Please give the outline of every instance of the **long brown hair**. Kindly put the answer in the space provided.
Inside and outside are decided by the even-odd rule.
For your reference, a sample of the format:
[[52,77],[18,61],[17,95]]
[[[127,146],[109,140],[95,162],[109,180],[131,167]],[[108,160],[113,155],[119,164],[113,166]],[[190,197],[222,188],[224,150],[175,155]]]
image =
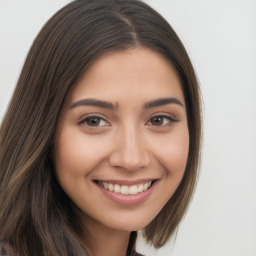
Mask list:
[[77,0],[64,7],[51,18],[43,28],[33,43],[24,65],[16,88],[1,126],[0,133],[0,239],[10,245],[17,256],[58,255],[66,256],[75,255],[86,255],[86,249],[79,240],[79,210],[61,189],[54,175],[54,169],[51,156],[56,136],[60,115],[71,89],[82,75],[95,60],[107,52],[123,50],[139,46],[151,49],[165,56],[175,68],[180,78],[185,98],[190,138],[189,154],[184,176],[176,192],[154,220],[144,228],[144,235],[147,241],[151,243],[156,247],[161,247],[173,235],[186,211],[194,191],[197,178],[201,136],[201,121],[200,96],[198,84],[194,70],[184,47],[176,34],[169,24],[155,11],[143,2],[136,0]]

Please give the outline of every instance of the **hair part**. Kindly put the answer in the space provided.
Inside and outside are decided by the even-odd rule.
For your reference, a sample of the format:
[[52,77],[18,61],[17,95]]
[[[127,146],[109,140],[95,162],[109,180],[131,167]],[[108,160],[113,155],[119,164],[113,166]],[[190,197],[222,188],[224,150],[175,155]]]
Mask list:
[[[169,24],[155,11],[143,2],[136,0],[100,0],[96,1],[82,0],[76,0],[58,11],[46,24],[36,38],[29,52],[12,98],[2,123],[0,131],[0,238],[10,245],[17,256],[34,255],[61,255],[65,256],[74,255],[86,255],[86,249],[79,239],[79,210],[63,191],[56,180],[54,173],[54,168],[51,155],[54,147],[60,116],[64,105],[73,87],[91,64],[103,55],[110,52],[124,50],[136,47],[145,47],[164,55],[175,68],[180,79],[185,99],[190,139],[188,160],[184,176],[176,192],[154,220],[144,228],[144,235],[147,241],[157,247],[161,247],[174,234],[190,203],[195,187],[197,179],[201,140],[201,119],[200,96],[198,84],[194,70],[184,47],[176,34]],[[130,251],[134,246],[135,240],[133,235],[130,244]]]

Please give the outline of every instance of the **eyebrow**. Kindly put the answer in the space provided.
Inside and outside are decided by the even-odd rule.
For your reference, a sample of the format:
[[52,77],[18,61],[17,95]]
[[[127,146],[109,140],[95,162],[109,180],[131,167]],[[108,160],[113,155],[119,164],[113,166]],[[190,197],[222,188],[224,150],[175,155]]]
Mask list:
[[98,100],[99,99],[85,99],[78,101],[72,104],[70,108],[72,109],[73,108],[80,106],[95,106],[108,109],[114,110],[118,109],[118,104],[115,105],[110,102]]
[[[70,108],[71,109],[72,109],[79,106],[94,106],[112,110],[117,110],[118,108],[118,103],[115,104],[115,105],[110,102],[100,100],[96,99],[83,99],[72,104]],[[177,104],[183,107],[185,107],[184,106],[181,101],[176,98],[162,98],[154,100],[145,103],[143,107],[146,108],[150,108],[157,107],[169,104]]]
[[155,100],[150,101],[144,104],[144,108],[151,108],[165,105],[170,104],[177,104],[183,107],[184,107],[184,106],[181,101],[176,98],[170,97],[172,98],[162,98]]

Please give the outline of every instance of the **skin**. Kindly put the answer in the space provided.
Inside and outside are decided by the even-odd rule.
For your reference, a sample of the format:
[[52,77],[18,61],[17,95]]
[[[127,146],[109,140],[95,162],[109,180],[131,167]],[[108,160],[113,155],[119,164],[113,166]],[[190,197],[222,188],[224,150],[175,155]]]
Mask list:
[[[98,59],[87,71],[73,89],[68,107],[64,112],[60,123],[56,146],[55,162],[57,179],[66,193],[83,212],[82,218],[86,229],[82,238],[90,248],[90,255],[97,256],[101,255],[112,256],[126,254],[130,231],[138,230],[146,226],[160,211],[176,190],[183,176],[188,155],[189,139],[185,102],[179,79],[173,66],[161,55],[151,50],[144,48],[137,48],[128,50],[109,53]],[[120,204],[106,197],[95,181],[97,180],[104,181],[131,183],[139,183],[143,181],[156,180],[152,193],[143,202],[133,205],[126,205]],[[85,99],[95,99],[113,104],[113,109],[89,104]],[[174,102],[167,102],[159,104],[150,104],[158,99],[175,98]]]

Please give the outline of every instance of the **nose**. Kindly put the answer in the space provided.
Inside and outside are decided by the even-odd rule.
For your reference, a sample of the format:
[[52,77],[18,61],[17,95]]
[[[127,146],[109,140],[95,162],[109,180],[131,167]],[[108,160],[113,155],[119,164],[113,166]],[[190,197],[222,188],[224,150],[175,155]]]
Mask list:
[[119,133],[116,137],[113,142],[113,149],[110,156],[109,161],[110,165],[113,166],[123,168],[127,170],[134,171],[144,167],[148,166],[149,162],[149,152],[146,145],[143,141],[143,134],[142,134],[134,128],[129,128]]

